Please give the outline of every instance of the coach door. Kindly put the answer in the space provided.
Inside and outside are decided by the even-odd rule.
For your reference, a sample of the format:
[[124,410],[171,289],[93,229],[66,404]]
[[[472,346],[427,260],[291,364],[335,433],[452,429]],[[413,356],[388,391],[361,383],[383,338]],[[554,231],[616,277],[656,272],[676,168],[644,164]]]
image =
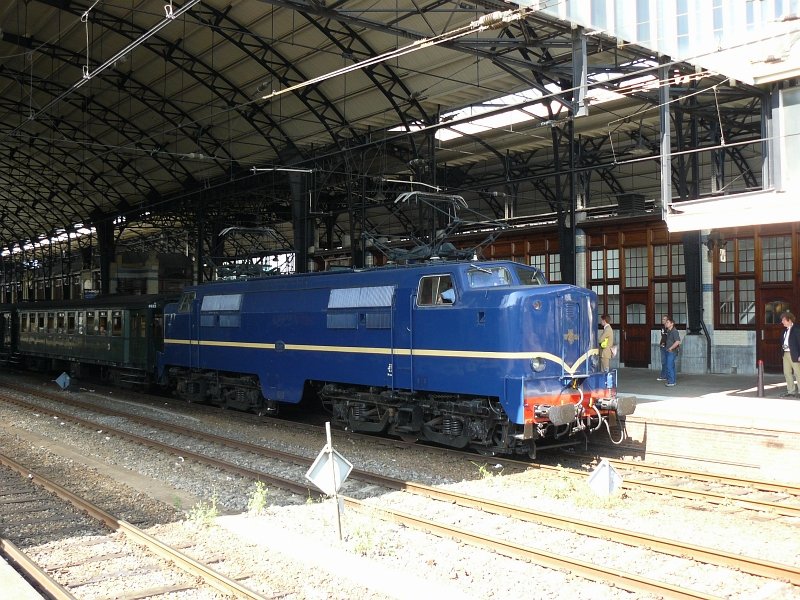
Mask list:
[[627,367],[634,367],[647,368],[650,363],[650,328],[647,322],[647,305],[643,302],[631,302],[625,305],[622,317],[620,341],[620,362]]
[[2,313],[0,316],[2,323],[0,323],[0,361],[5,361],[10,354],[11,342],[11,317],[10,313]]
[[[188,343],[188,362],[190,368],[195,368],[199,366],[199,314],[198,303],[195,291],[191,290],[183,293],[180,300],[178,308],[178,314],[182,315],[180,319],[182,324],[176,336],[182,339],[186,335],[186,343]],[[186,328],[186,318],[188,315],[188,328]]]
[[784,328],[781,323],[781,312],[788,310],[793,310],[789,302],[784,299],[770,299],[763,302],[759,317],[762,322],[758,324],[761,330],[758,336],[757,360],[764,360],[764,368],[766,372],[778,373],[782,371],[782,348]]

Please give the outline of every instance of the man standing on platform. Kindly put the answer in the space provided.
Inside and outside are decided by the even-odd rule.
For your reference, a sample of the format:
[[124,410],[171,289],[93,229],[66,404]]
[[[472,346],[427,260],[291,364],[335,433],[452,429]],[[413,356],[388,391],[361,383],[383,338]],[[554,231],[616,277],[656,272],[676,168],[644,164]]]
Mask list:
[[680,335],[677,329],[675,329],[674,322],[671,317],[667,316],[665,323],[665,327],[667,331],[665,343],[666,351],[666,377],[667,381],[666,386],[671,387],[676,385],[676,369],[675,365],[677,352],[681,342]]
[[667,356],[666,343],[667,332],[666,325],[667,317],[665,314],[662,318],[662,323],[660,343],[661,367],[660,374],[656,381],[666,381],[667,378],[666,373],[666,354]]
[[781,397],[796,396],[800,397],[800,388],[795,383],[795,378],[800,385],[800,350],[800,328],[794,328],[795,316],[789,311],[784,311],[781,315],[781,322],[785,328],[782,344],[783,370],[786,381],[787,387],[786,391],[780,394]]
[[613,331],[609,321],[610,319],[609,315],[603,314],[600,318],[600,324],[603,329],[598,342],[600,350],[600,354],[601,370],[607,372],[610,370],[610,364],[612,356],[613,336]]

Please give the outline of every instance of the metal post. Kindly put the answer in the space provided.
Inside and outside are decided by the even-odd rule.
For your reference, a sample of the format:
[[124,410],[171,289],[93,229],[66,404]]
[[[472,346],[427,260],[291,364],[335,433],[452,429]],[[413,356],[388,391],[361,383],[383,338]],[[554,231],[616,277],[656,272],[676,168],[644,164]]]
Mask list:
[[337,524],[337,530],[339,541],[342,542],[341,513],[338,496],[338,489],[340,484],[337,480],[337,472],[335,458],[333,452],[330,422],[326,422],[326,432],[327,450],[329,454],[329,459],[332,471],[333,491],[333,498],[336,506]]
[[763,360],[758,359],[757,364],[757,397],[764,397],[764,369]]

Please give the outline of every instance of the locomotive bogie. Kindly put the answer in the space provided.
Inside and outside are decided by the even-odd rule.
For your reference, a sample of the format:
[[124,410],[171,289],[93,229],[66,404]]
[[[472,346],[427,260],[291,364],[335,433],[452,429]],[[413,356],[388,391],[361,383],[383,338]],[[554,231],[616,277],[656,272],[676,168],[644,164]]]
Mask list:
[[176,395],[189,403],[203,403],[241,411],[247,411],[262,415],[277,412],[277,403],[269,401],[262,396],[261,388],[257,379],[251,375],[236,373],[225,373],[207,370],[203,371],[178,368],[171,368],[168,373],[169,381],[169,387],[175,390]]
[[329,384],[323,387],[320,394],[331,413],[335,424],[352,432],[385,433],[405,439],[422,440],[457,448],[471,448],[485,454],[504,454],[514,451],[525,453],[528,446],[514,435],[523,429],[510,423],[497,399],[483,398],[467,398],[434,393],[405,394],[394,394],[389,391],[352,389]]

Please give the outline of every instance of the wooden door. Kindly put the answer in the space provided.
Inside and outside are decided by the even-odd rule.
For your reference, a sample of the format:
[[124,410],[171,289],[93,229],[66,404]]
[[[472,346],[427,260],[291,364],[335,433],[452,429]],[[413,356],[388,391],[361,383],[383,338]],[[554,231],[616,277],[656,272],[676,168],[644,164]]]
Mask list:
[[791,304],[787,299],[791,294],[791,290],[765,290],[762,294],[762,299],[758,304],[760,309],[757,313],[757,360],[763,360],[765,373],[782,373],[782,345],[784,328],[781,323],[780,315],[783,311],[790,310],[797,315]]
[[620,335],[620,361],[627,367],[634,367],[647,368],[650,363],[650,327],[647,321],[647,310],[646,297],[642,298],[626,298],[626,303],[623,308],[621,316],[622,321]]

